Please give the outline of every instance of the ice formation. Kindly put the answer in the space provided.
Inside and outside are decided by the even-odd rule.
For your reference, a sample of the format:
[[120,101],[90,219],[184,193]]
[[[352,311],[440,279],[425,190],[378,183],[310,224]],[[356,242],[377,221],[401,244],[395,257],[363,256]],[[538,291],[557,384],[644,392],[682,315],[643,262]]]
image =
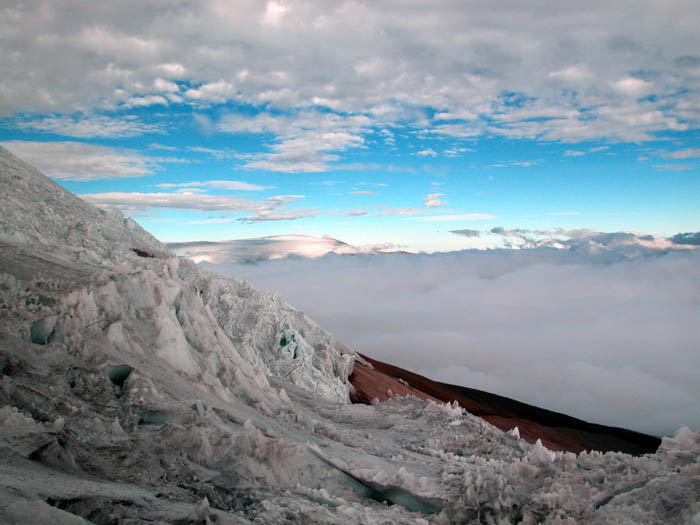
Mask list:
[[454,405],[399,396],[375,405],[349,404],[354,352],[274,294],[260,293],[244,282],[215,276],[175,256],[129,218],[93,208],[0,148],[0,185],[3,195],[0,217],[0,480],[0,523],[134,523],[144,521],[180,523],[631,523],[700,523],[700,433],[681,428],[673,439],[665,438],[657,453],[639,457],[616,453],[561,453],[524,442],[516,431],[505,433]]

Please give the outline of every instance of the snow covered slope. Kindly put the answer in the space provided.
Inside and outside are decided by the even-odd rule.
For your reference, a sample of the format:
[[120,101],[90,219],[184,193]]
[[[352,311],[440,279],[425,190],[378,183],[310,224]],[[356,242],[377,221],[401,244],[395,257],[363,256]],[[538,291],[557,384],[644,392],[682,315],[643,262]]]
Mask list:
[[45,250],[58,252],[75,260],[111,264],[134,258],[134,250],[140,250],[145,253],[162,256],[169,253],[167,248],[139,226],[131,219],[125,219],[120,211],[105,212],[78,198],[0,146],[0,187],[2,191],[2,213],[0,217],[0,241],[30,245],[40,245]]
[[0,148],[0,371],[0,523],[136,523],[146,521],[177,523],[335,523],[574,522],[685,523],[700,519],[700,434],[682,428],[675,439],[665,439],[657,454],[638,457],[612,453],[557,453],[519,439],[517,431],[505,433],[458,407],[410,397],[397,397],[374,406],[348,404],[354,353],[273,294],[259,293],[244,282],[216,277],[173,255],[131,220],[92,208]]

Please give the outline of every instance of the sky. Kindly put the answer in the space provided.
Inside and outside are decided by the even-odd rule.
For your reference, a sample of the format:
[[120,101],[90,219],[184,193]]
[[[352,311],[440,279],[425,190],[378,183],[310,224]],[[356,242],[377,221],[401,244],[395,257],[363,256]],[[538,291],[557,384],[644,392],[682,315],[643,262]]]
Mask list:
[[119,207],[164,242],[226,241],[284,235],[329,236],[366,251],[377,250],[438,251],[523,245],[522,235],[503,235],[500,231],[637,232],[663,238],[700,229],[700,4],[688,1],[493,2],[453,1],[271,1],[27,2],[6,0],[0,8],[0,143],[75,193],[101,207]]

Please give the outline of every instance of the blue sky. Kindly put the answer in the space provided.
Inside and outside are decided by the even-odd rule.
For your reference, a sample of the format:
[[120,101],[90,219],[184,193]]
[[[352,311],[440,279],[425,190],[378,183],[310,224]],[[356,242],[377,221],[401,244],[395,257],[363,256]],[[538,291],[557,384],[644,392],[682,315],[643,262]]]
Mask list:
[[[700,5],[689,2],[588,2],[575,5],[540,2],[431,2],[148,2],[141,6],[106,1],[103,6],[44,1],[42,9],[11,1],[0,7],[0,28],[4,50],[0,59],[0,143],[71,190],[101,207],[119,207],[163,241],[229,240],[298,233],[319,237],[327,234],[352,244],[431,251],[502,245],[517,238],[489,232],[495,228],[534,230],[545,236],[557,231],[642,232],[662,237],[699,230],[700,218]],[[458,230],[480,231],[471,235],[452,233]]]

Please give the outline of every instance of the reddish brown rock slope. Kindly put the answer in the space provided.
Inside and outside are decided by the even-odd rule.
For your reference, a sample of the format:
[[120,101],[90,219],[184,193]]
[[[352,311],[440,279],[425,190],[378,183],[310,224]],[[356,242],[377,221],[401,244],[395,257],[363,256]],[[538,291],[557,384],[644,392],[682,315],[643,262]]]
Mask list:
[[654,452],[660,444],[659,438],[620,428],[594,424],[565,415],[478,390],[433,381],[425,377],[362,355],[370,366],[357,362],[350,380],[356,390],[354,401],[369,404],[376,398],[381,402],[393,395],[414,395],[421,398],[445,402],[458,401],[463,408],[505,431],[517,426],[521,437],[532,444],[539,438],[548,449],[578,452],[585,450],[617,451],[635,454]]

